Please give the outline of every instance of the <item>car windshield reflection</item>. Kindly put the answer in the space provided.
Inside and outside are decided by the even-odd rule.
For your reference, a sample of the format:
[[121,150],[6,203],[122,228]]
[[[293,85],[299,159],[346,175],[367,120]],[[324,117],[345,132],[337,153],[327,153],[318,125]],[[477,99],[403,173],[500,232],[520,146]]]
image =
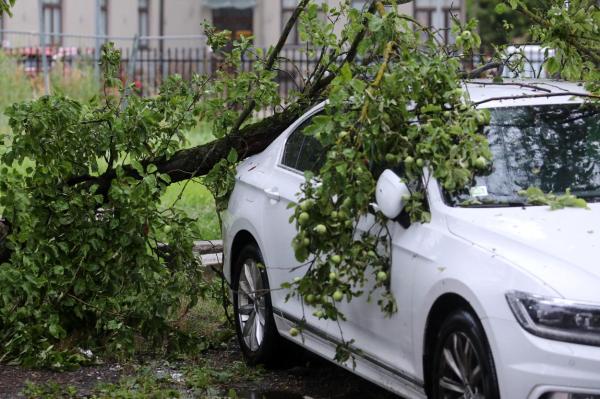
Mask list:
[[494,206],[526,206],[526,199],[517,193],[530,187],[537,187],[548,193],[562,194],[569,190],[573,194],[590,202],[597,202],[600,198],[600,109],[597,105],[587,104],[555,104],[547,105],[496,108],[490,109],[491,119],[490,125],[485,129],[493,156],[493,166],[487,175],[475,177],[472,187],[457,193],[445,193],[450,203],[455,206],[489,207]]

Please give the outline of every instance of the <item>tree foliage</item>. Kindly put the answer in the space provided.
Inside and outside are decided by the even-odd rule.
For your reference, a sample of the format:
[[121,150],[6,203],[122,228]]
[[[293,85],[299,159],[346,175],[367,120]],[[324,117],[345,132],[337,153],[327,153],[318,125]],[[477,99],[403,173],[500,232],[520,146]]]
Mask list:
[[[479,33],[481,37],[484,51],[493,51],[493,46],[520,43],[525,43],[530,40],[529,33],[530,24],[527,18],[516,10],[506,10],[501,13],[495,12],[496,7],[504,8],[504,0],[480,0],[471,2],[472,4],[468,11],[469,16],[478,20],[479,24]],[[530,4],[534,2],[529,1]]]
[[[379,224],[363,235],[356,230],[359,220],[371,211],[369,205],[373,202],[376,180],[383,169],[392,168],[410,184],[412,192],[405,209],[413,223],[427,223],[430,218],[426,203],[424,190],[432,169],[434,177],[448,190],[461,189],[470,182],[475,171],[485,168],[491,157],[485,137],[479,133],[479,127],[487,122],[487,113],[469,106],[459,80],[460,62],[442,53],[433,38],[422,44],[420,30],[416,30],[403,15],[383,12],[369,15],[369,32],[358,51],[361,59],[379,59],[377,63],[345,65],[331,85],[325,114],[314,118],[307,133],[315,136],[327,149],[327,158],[318,178],[321,184],[315,184],[312,173],[308,174],[302,192],[303,196],[294,215],[299,232],[294,241],[297,259],[306,263],[308,271],[303,279],[295,283],[296,293],[318,308],[317,316],[336,319],[343,316],[337,310],[336,304],[343,297],[349,300],[363,293],[365,282],[373,272],[378,276],[375,288],[380,289],[379,304],[388,315],[396,310],[394,299],[388,290],[389,238],[385,217],[381,213],[376,214]],[[478,41],[472,32],[469,40],[462,40],[466,47]]]
[[[177,76],[170,78],[157,97],[149,99],[132,96],[126,98],[117,78],[119,55],[112,47],[105,47],[103,55],[107,95],[86,105],[61,95],[46,96],[34,101],[14,105],[7,110],[13,134],[9,150],[1,156],[3,165],[0,171],[0,204],[12,227],[7,244],[11,251],[9,262],[0,266],[0,318],[1,360],[59,368],[84,359],[72,345],[119,354],[133,351],[135,337],[139,335],[161,345],[168,339],[175,345],[183,342],[171,323],[184,307],[193,306],[204,289],[196,259],[192,255],[193,237],[188,216],[174,208],[160,209],[160,197],[171,180],[153,165],[142,166],[140,162],[158,153],[172,153],[184,139],[181,130],[195,123],[194,115],[187,112],[195,97],[194,91],[201,81],[197,79],[191,86]],[[98,186],[80,187],[67,184],[72,176],[87,173],[99,173],[110,168],[117,174],[105,196],[97,192]],[[124,161],[137,171],[136,178],[123,174]],[[161,243],[178,243],[166,252]],[[113,97],[111,89],[116,89],[119,95]]]
[[15,5],[16,1],[17,0],[0,0],[0,15],[6,14],[11,15],[11,8]]

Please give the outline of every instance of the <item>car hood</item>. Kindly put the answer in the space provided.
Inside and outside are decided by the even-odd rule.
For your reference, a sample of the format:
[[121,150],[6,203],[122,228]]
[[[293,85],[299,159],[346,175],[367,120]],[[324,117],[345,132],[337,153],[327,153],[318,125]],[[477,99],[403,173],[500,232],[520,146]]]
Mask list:
[[500,256],[534,276],[567,299],[596,302],[600,304],[600,235],[600,203],[589,203],[589,210],[570,208],[552,211],[548,207],[540,206],[501,208],[453,208],[448,216],[447,221],[450,232],[490,251],[493,256]]

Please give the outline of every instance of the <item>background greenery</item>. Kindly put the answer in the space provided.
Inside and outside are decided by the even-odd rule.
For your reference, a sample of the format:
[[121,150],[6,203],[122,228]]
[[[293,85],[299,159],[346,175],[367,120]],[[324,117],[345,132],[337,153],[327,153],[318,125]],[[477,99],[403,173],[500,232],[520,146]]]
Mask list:
[[[492,45],[499,45],[511,43],[518,43],[522,44],[530,41],[529,29],[531,24],[522,14],[515,10],[510,10],[502,14],[495,12],[495,9],[498,4],[503,4],[505,0],[467,0],[467,18],[476,18],[479,22],[478,28],[484,51],[492,51]],[[524,2],[529,6],[536,7],[540,5],[540,1],[536,0],[528,0]],[[509,24],[512,29],[505,29]]]

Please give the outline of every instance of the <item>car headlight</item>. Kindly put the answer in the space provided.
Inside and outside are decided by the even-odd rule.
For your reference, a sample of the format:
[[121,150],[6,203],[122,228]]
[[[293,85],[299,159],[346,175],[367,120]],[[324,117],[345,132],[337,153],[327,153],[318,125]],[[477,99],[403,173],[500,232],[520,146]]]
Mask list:
[[529,294],[517,291],[512,291],[505,294],[513,313],[521,326],[530,333],[545,338],[587,345],[600,346],[600,304],[586,304],[557,298],[553,298]]

